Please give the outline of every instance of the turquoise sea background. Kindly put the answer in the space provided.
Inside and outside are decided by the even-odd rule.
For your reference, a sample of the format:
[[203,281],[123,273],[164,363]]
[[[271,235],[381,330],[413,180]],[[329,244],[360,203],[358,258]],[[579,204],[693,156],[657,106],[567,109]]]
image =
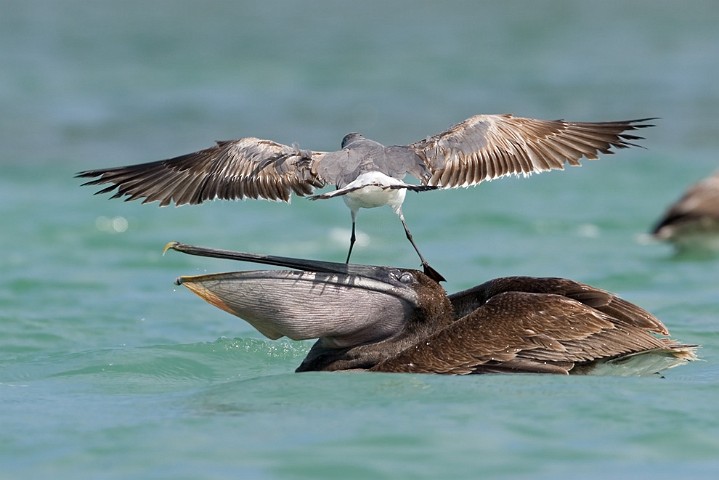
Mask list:
[[[335,1],[108,1],[0,0],[0,478],[70,479],[479,478],[716,478],[719,473],[719,259],[674,256],[669,246],[648,241],[645,234],[662,212],[689,185],[719,166],[719,54],[718,10],[711,1],[361,2]],[[215,202],[195,207],[165,208],[107,199],[72,177],[77,171],[163,159],[210,146],[215,140],[254,136],[320,150],[336,149],[345,132],[358,131],[385,144],[411,143],[477,113],[509,113],[526,116],[594,121],[660,116],[641,145],[562,172],[499,180],[474,188],[409,195],[403,210],[421,251],[446,278],[450,293],[506,275],[564,276],[610,290],[658,315],[680,341],[701,344],[700,361],[651,377],[474,376],[293,373],[312,343],[266,340],[243,321],[214,308],[172,282],[176,276],[259,267],[160,251],[167,241],[270,254],[342,261],[346,253],[351,217],[342,202]],[[363,210],[358,219],[361,242],[352,255],[355,262],[417,267],[419,262],[390,209]]]

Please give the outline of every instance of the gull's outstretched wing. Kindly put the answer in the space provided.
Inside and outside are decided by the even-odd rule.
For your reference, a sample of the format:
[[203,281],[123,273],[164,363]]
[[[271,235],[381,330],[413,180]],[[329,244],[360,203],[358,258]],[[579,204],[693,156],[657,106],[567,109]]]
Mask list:
[[111,184],[96,193],[109,193],[117,189],[112,198],[126,197],[126,201],[140,199],[145,203],[159,201],[161,207],[173,203],[177,205],[196,204],[215,199],[231,199],[259,198],[289,202],[291,193],[304,197],[326,183],[316,172],[315,163],[324,156],[324,152],[314,152],[284,145],[268,140],[248,137],[232,141],[223,141],[210,148],[170,159],[141,164],[80,172],[77,177],[94,178],[82,185],[92,185]]
[[423,160],[432,177],[422,179],[422,172],[411,172],[425,183],[446,188],[471,186],[484,181],[512,174],[526,175],[556,169],[563,169],[565,164],[577,166],[581,158],[596,159],[599,153],[612,154],[611,147],[620,148],[638,146],[631,142],[643,138],[626,132],[653,126],[645,123],[653,118],[610,122],[569,122],[561,120],[540,120],[504,115],[475,115],[448,130],[407,146]]

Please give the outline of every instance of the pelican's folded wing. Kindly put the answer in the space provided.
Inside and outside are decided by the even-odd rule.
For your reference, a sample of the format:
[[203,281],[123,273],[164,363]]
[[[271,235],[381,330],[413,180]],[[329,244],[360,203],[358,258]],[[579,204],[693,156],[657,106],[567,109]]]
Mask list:
[[554,277],[541,277],[513,276],[493,279],[472,288],[453,294],[449,296],[455,310],[456,318],[464,317],[480,307],[494,296],[504,292],[518,292],[551,294],[560,295],[580,302],[585,305],[629,324],[668,336],[668,330],[662,322],[649,312],[636,305],[621,298],[611,292],[569,279]]
[[483,306],[422,342],[375,366],[372,370],[401,372],[458,374],[523,372],[530,373],[568,373],[576,366],[651,350],[664,351],[683,346],[672,340],[657,337],[647,330],[617,319],[569,298],[558,295],[517,292],[505,292],[492,297]]

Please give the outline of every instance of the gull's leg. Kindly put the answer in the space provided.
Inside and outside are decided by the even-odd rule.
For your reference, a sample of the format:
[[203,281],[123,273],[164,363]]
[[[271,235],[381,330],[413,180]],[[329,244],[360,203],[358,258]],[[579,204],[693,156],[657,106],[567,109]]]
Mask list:
[[411,233],[407,225],[402,212],[401,209],[397,209],[396,212],[400,219],[404,228],[407,238],[410,242],[418,255],[421,261],[423,268],[425,274],[437,282],[441,281],[445,281],[445,279],[442,275],[429,265],[419,250],[414,241]]
[[356,217],[357,211],[352,209],[351,213],[352,219],[352,225],[350,241],[350,245],[346,261],[347,262],[344,263],[349,264],[350,259],[354,243],[355,243],[356,239],[355,231]]

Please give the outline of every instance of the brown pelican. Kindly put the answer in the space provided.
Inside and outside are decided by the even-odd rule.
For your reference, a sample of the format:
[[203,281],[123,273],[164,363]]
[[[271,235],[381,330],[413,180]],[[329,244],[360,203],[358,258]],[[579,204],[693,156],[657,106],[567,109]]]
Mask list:
[[297,371],[367,370],[371,371],[456,374],[491,373],[596,373],[601,367],[624,373],[654,373],[694,359],[696,347],[655,335],[669,335],[666,327],[648,312],[606,291],[566,279],[521,277],[499,278],[449,296],[437,282],[417,270],[315,261],[202,248],[171,242],[164,248],[191,254],[282,266],[293,270],[248,271],[180,277],[176,280],[213,305],[244,319],[267,338],[318,339]]
[[[401,210],[407,190],[420,191],[441,188],[466,187],[507,175],[523,175],[563,168],[566,163],[577,166],[581,158],[596,159],[599,153],[614,153],[609,149],[637,146],[630,141],[643,138],[626,132],[651,126],[647,123],[651,118],[609,122],[575,122],[538,120],[504,115],[476,115],[441,133],[405,146],[384,146],[357,133],[350,133],[343,138],[340,151],[325,152],[305,150],[271,141],[251,137],[217,143],[214,147],[170,159],[135,165],[79,172],[76,176],[95,179],[83,185],[111,184],[96,193],[108,193],[118,188],[111,198],[143,199],[143,203],[159,201],[161,207],[170,204],[198,204],[207,200],[257,198],[289,202],[292,193],[315,200],[341,196],[351,211],[352,229],[346,263],[349,263],[355,239],[355,225],[358,209],[389,205],[400,218],[407,238],[419,256],[426,274],[439,281],[444,279],[426,261],[415,244]],[[315,188],[334,184],[336,191],[311,196]],[[421,185],[404,183],[406,173],[416,177]]]
[[679,252],[692,251],[719,252],[719,170],[712,175],[690,186],[680,199],[671,205],[653,228],[651,233],[655,238],[673,243]]

